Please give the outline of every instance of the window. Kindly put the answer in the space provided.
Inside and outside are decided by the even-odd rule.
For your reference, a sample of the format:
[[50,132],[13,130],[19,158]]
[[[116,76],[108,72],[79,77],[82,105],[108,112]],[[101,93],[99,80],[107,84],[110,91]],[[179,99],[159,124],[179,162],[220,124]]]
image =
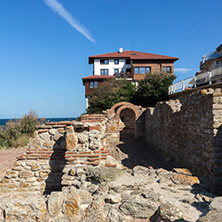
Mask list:
[[106,75],[107,77],[108,73],[108,69],[101,69],[100,72],[101,70],[101,75]]
[[100,59],[100,64],[109,64],[109,60],[107,59],[102,59],[101,61]]
[[171,73],[171,67],[169,66],[163,66],[163,72],[166,73]]
[[114,69],[114,73],[117,74],[119,74],[119,69]]
[[98,82],[97,81],[94,81],[90,82],[90,88],[98,88]]
[[151,67],[135,67],[134,69],[134,73],[137,74],[147,74],[151,72]]
[[119,59],[115,59],[114,62],[114,64],[119,64]]
[[131,64],[130,59],[127,59],[126,62],[126,64]]

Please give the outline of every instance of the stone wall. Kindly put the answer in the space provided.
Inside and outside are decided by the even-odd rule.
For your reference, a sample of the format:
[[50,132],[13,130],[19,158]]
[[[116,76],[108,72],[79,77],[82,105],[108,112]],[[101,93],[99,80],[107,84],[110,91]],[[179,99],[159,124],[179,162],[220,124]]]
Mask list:
[[213,89],[209,88],[196,91],[192,94],[187,94],[187,99],[183,98],[183,104],[181,104],[179,100],[173,100],[158,103],[156,107],[147,109],[145,115],[145,136],[147,143],[169,157],[183,167],[187,167],[192,170],[192,172],[200,176],[209,176],[214,186],[215,190],[218,194],[222,194],[222,140],[221,136],[222,110],[222,97],[221,88]]
[[18,158],[12,169],[6,172],[6,176],[0,181],[0,192],[17,191],[40,191],[44,193],[48,193],[52,191],[57,191],[61,190],[63,186],[71,185],[75,183],[74,179],[69,178],[71,168],[75,167],[90,166],[121,167],[109,154],[107,147],[106,149],[105,132],[105,119],[104,115],[92,115],[90,116],[84,115],[81,122],[76,121],[70,122],[47,123],[38,127],[39,129],[35,131],[34,136],[30,141],[26,152]]

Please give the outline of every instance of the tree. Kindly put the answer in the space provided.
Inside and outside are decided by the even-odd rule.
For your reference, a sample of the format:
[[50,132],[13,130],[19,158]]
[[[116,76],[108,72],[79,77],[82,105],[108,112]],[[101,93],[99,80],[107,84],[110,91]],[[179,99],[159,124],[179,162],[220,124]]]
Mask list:
[[176,78],[174,75],[166,73],[152,73],[146,75],[145,79],[139,82],[138,85],[137,89],[131,100],[131,102],[135,104],[136,105],[140,105],[144,107],[154,107],[157,103],[158,102],[166,99],[168,95],[168,89],[169,87],[175,79]]
[[133,96],[135,92],[135,87],[132,83],[131,81],[127,81],[126,79],[120,79],[118,80],[113,79],[105,81],[103,85],[96,89],[93,95],[89,100],[89,101],[88,113],[102,113],[102,111],[110,108],[116,103],[124,101],[129,102]]

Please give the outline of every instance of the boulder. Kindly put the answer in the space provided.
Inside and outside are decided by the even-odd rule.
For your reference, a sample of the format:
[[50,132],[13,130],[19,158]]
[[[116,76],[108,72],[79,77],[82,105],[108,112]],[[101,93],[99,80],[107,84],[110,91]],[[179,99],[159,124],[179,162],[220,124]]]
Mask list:
[[178,208],[173,205],[169,203],[165,204],[163,204],[159,206],[157,211],[155,213],[150,219],[151,222],[171,222],[178,221],[176,222],[182,221],[180,222],[184,221],[183,214]]
[[93,180],[98,182],[111,181],[116,179],[122,175],[123,175],[125,171],[120,169],[114,168],[103,167],[100,167],[96,168],[89,168],[87,172],[86,173],[86,178],[89,180]]
[[209,211],[206,216],[200,218],[195,222],[221,222],[222,220],[222,213],[219,211]]
[[66,197],[63,202],[62,209],[62,211],[66,217],[68,221],[80,221],[81,214],[80,205],[81,205],[80,200],[80,196],[76,193],[73,193],[65,195]]
[[154,202],[150,200],[142,199],[133,199],[131,200],[127,200],[123,202],[120,206],[120,210],[126,215],[131,215],[131,216],[136,218],[147,219],[151,217],[156,211],[158,207],[158,205]]
[[[19,222],[27,221],[31,222],[40,221],[48,221],[46,214],[46,210],[45,199],[39,195],[35,193],[29,194],[31,193],[14,193],[16,194],[12,194],[1,197],[0,210],[0,219],[4,218],[5,219],[0,221],[21,221]],[[3,213],[2,211],[4,211],[4,215]]]
[[133,175],[136,176],[143,176],[148,175],[149,171],[148,172],[148,168],[141,166],[135,166],[133,169]]
[[105,216],[103,210],[104,206],[104,202],[101,198],[96,200],[95,200],[89,205],[85,211],[83,216],[81,220],[81,222],[104,222],[105,220]]
[[49,214],[52,216],[56,216],[59,215],[60,212],[62,208],[62,205],[64,197],[62,192],[52,192],[48,199],[47,205]]
[[218,196],[220,197],[215,197],[211,203],[209,207],[210,210],[213,210],[222,211],[222,196]]
[[111,208],[108,214],[108,218],[109,220],[107,221],[112,222],[126,222],[127,220],[126,221],[126,217],[121,211],[117,210],[119,209]]
[[66,134],[65,138],[66,144],[66,150],[75,150],[76,147],[78,142],[78,138],[76,136],[74,132],[74,130],[72,126],[67,126],[66,129]]

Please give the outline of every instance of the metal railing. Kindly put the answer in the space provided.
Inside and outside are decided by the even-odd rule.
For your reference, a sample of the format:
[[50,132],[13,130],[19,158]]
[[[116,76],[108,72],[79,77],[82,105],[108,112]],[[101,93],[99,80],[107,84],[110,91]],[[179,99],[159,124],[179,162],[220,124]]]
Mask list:
[[175,83],[170,86],[168,91],[169,95],[170,95],[177,92],[183,91],[188,89],[193,88],[199,87],[205,85],[209,85],[213,83],[222,82],[222,67],[217,67],[219,68],[216,68],[210,72],[205,72],[197,74],[196,77],[190,77],[183,80],[179,81]]

